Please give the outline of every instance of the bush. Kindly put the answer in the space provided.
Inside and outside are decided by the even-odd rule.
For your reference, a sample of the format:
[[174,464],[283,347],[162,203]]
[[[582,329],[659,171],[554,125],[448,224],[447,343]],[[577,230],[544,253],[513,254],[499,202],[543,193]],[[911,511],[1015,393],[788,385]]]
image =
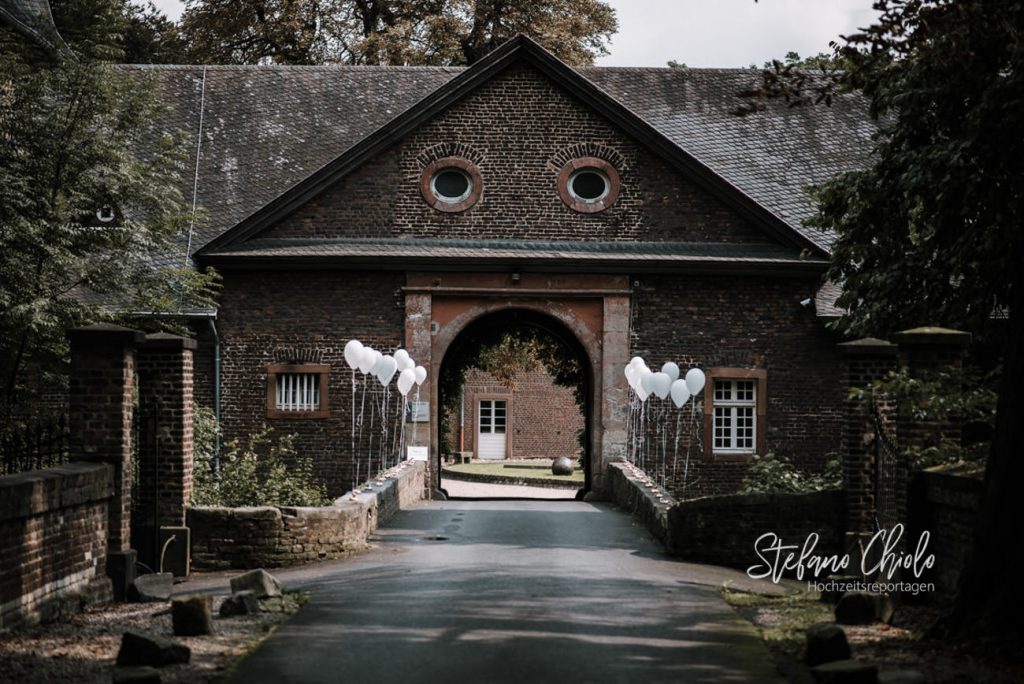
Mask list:
[[236,507],[251,506],[320,506],[330,504],[325,485],[314,480],[312,459],[298,457],[294,445],[295,435],[282,435],[275,445],[270,438],[272,430],[266,427],[248,438],[243,448],[236,439],[224,446],[219,474],[215,471],[213,440],[216,435],[216,423],[211,414],[198,418],[203,409],[196,412],[192,505]]
[[754,462],[742,481],[740,493],[807,493],[830,489],[842,488],[842,476],[840,459],[836,456],[827,461],[825,470],[820,473],[807,473],[799,469],[788,459],[769,452],[765,457],[754,456]]

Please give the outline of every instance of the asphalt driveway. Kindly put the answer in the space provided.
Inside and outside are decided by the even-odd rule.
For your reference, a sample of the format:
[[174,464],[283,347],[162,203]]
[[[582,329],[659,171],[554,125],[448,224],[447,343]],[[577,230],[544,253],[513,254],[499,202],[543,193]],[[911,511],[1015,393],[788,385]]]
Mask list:
[[400,513],[376,535],[374,551],[346,560],[277,572],[288,587],[311,590],[314,599],[241,664],[232,681],[244,682],[781,682],[754,628],[737,616],[717,595],[723,581],[756,588],[742,573],[673,561],[634,519],[609,505],[562,501],[436,501]]

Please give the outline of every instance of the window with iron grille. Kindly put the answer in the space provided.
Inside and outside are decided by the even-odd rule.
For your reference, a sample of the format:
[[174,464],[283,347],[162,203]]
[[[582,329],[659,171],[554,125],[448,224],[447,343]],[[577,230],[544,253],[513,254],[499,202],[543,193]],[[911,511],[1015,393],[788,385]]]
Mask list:
[[317,364],[275,364],[268,367],[267,414],[269,418],[281,418],[324,417],[328,415],[327,395],[329,366]]

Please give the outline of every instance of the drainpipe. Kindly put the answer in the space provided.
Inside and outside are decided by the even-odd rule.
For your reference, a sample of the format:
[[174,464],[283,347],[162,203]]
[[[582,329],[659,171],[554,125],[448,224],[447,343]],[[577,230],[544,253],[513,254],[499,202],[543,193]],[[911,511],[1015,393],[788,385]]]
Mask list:
[[220,469],[221,434],[221,345],[219,336],[213,318],[208,318],[209,326],[214,339],[214,405],[216,425],[215,443],[214,464],[215,474],[219,475]]
[[465,424],[465,405],[464,386],[460,390],[460,434],[459,432],[460,440],[460,457],[461,459],[461,454],[464,450]]

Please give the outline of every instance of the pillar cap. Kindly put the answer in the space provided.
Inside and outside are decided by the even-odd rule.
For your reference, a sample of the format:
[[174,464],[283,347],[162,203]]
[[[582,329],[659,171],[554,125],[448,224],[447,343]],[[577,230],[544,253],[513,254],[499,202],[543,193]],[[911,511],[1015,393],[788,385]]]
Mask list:
[[895,344],[878,338],[867,337],[837,344],[838,351],[843,354],[849,356],[895,356],[899,348]]
[[146,335],[144,347],[146,350],[161,349],[182,349],[195,350],[197,347],[196,339],[163,332]]
[[115,344],[128,345],[139,345],[145,341],[145,335],[141,331],[109,323],[101,323],[69,329],[67,333],[69,339],[73,346],[82,345],[111,345]]
[[937,326],[924,326],[898,332],[893,335],[894,340],[901,345],[948,345],[965,346],[970,343],[972,337],[971,333]]

